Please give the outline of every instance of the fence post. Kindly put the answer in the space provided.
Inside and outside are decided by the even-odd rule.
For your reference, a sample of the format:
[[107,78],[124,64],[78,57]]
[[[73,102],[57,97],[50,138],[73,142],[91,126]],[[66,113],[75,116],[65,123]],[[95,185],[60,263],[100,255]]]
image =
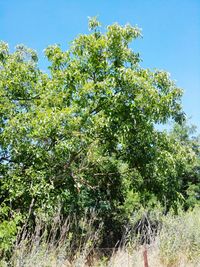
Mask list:
[[144,245],[143,250],[143,255],[144,263],[144,267],[149,267],[148,262],[148,258],[146,245]]

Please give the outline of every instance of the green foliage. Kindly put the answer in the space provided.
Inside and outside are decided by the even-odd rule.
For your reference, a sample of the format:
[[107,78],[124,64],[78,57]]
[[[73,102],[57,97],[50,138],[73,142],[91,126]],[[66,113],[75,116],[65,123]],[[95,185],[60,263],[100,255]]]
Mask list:
[[193,155],[194,160],[185,164],[184,172],[181,173],[179,177],[181,181],[181,192],[185,199],[185,206],[186,208],[193,207],[200,204],[200,148],[200,137],[196,133],[196,127],[192,125],[191,127],[186,121],[185,123],[181,125],[175,124],[174,127],[171,132],[171,136],[184,147],[186,151],[192,155]]
[[34,51],[22,45],[17,46],[15,51],[11,54],[7,44],[1,42],[0,49],[0,182],[1,191],[0,202],[12,210],[17,211],[25,217],[29,214],[30,206],[32,214],[30,219],[34,222],[35,214],[44,212],[50,215],[54,213],[56,207],[61,206],[63,217],[73,212],[81,216],[85,209],[91,208],[97,210],[100,218],[104,220],[107,233],[116,226],[116,233],[121,231],[121,225],[130,215],[134,210],[144,206],[154,206],[158,201],[167,210],[171,207],[176,208],[177,204],[184,200],[188,187],[184,187],[188,182],[184,174],[193,169],[197,156],[194,145],[184,143],[173,135],[156,130],[155,124],[165,123],[170,119],[179,122],[184,119],[181,103],[182,90],[170,79],[170,75],[164,71],[144,69],[140,67],[140,56],[130,48],[130,43],[142,35],[139,28],[128,25],[122,27],[116,23],[107,27],[106,33],[102,32],[97,18],[90,18],[89,23],[90,34],[80,35],[73,41],[68,51],[63,51],[59,45],[46,47],[45,54],[50,63],[48,75],[41,71],[37,64],[37,55]]
[[[20,215],[18,213],[10,211],[10,209],[9,208],[4,206],[5,207],[1,207],[0,212],[1,218],[0,216],[1,221],[0,228],[0,257],[4,256],[5,258],[6,253],[9,253],[14,241],[15,241],[17,232],[18,232],[19,227],[18,229],[19,224],[22,219]],[[10,213],[12,213],[12,214],[8,220],[6,219],[8,218]]]

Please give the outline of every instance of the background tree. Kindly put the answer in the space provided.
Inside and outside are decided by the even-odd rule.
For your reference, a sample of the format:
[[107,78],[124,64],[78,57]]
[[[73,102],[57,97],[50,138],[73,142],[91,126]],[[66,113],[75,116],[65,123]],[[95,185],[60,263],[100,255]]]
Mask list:
[[191,162],[185,166],[185,169],[180,176],[181,184],[181,191],[183,196],[185,200],[185,207],[187,208],[192,207],[197,204],[199,204],[200,196],[200,137],[196,132],[196,128],[194,125],[190,125],[189,123],[185,121],[182,125],[176,124],[174,126],[171,131],[170,135],[178,142],[187,149],[191,151],[195,156],[194,157],[195,159],[192,164]]

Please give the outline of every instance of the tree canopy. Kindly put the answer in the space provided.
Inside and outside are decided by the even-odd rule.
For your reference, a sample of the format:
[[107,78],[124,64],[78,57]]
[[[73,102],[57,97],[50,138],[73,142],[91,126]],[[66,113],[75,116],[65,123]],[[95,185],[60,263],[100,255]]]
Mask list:
[[94,208],[108,225],[110,221],[128,218],[134,210],[142,206],[155,205],[159,202],[166,210],[175,206],[187,196],[188,182],[185,175],[197,165],[197,151],[189,141],[184,143],[175,135],[157,129],[156,125],[166,123],[170,120],[180,123],[184,121],[184,113],[181,106],[182,90],[170,79],[170,75],[166,71],[145,69],[140,66],[140,55],[132,50],[130,43],[141,36],[141,29],[129,25],[121,26],[116,23],[107,27],[105,32],[96,18],[90,18],[89,23],[90,34],[81,34],[73,41],[68,51],[62,51],[60,44],[46,47],[45,54],[49,61],[49,73],[42,72],[38,65],[38,57],[35,51],[19,44],[12,54],[6,43],[1,42],[0,48],[0,177],[2,219],[8,218],[11,211],[26,217],[31,206],[35,214],[42,212],[52,214],[57,206],[61,206],[64,216],[72,212],[80,214],[86,209]]

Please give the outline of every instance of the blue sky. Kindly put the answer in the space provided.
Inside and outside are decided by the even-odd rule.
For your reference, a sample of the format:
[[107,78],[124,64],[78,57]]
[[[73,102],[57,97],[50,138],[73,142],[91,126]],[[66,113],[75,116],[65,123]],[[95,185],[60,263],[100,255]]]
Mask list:
[[200,131],[200,27],[200,0],[111,0],[73,0],[0,0],[0,39],[9,43],[11,50],[18,44],[22,43],[32,48],[36,49],[40,57],[40,67],[45,70],[47,67],[47,63],[42,52],[46,45],[59,43],[65,50],[76,35],[83,33],[87,33],[87,17],[98,15],[101,22],[105,26],[114,22],[125,24],[128,22],[134,25],[137,24],[143,31],[143,38],[133,43],[132,47],[141,54],[143,60],[142,67],[165,69],[171,73],[172,78],[176,81],[178,86],[184,89],[183,106],[187,115],[192,117],[191,121],[198,126],[198,131]]

